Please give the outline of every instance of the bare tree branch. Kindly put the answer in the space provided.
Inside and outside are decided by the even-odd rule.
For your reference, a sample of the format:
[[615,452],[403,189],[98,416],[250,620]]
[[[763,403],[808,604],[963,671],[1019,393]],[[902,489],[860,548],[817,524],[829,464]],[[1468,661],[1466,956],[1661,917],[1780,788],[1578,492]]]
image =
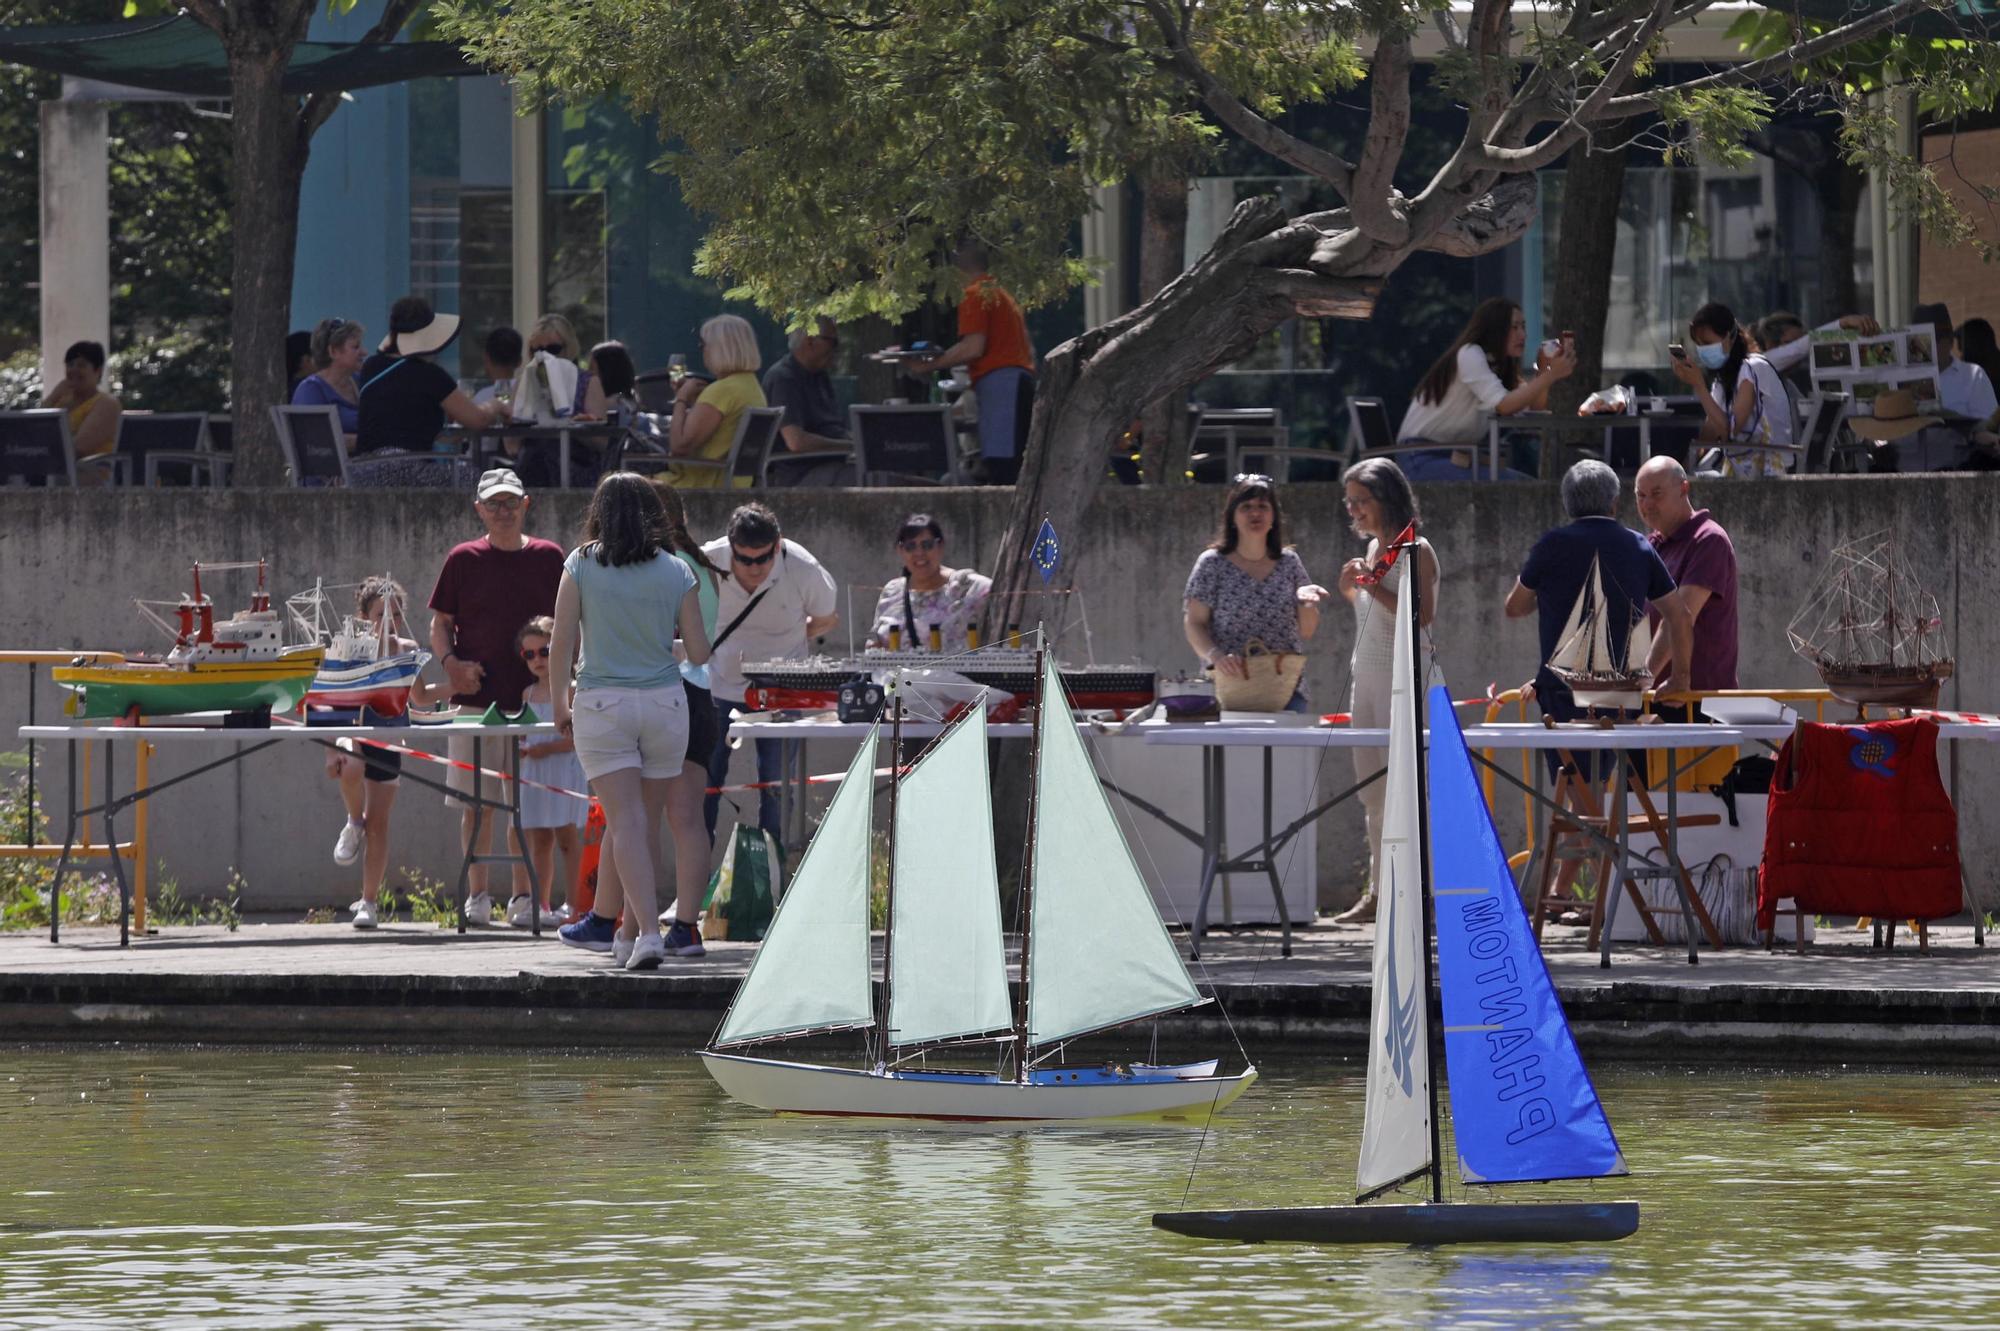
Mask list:
[[[393,40],[403,28],[422,8],[426,0],[389,0],[377,21],[359,40],[361,44],[382,44]],[[300,109],[299,132],[302,144],[306,144],[340,106],[341,94],[337,91],[318,91],[307,96]]]
[[1554,162],[1585,134],[1586,128],[1625,85],[1672,10],[1672,0],[1653,0],[1653,8],[1626,37],[1624,49],[1600,82],[1557,128],[1534,145],[1516,148],[1488,143],[1479,144],[1478,159],[1481,164],[1518,172],[1532,172]]
[[1271,156],[1324,181],[1345,199],[1351,197],[1353,166],[1335,154],[1302,141],[1262,117],[1228,91],[1200,61],[1188,43],[1183,17],[1165,0],[1141,0],[1144,6],[1153,16],[1177,68],[1193,82],[1205,105],[1227,126],[1247,142]]
[[1398,247],[1408,241],[1409,223],[1396,204],[1394,176],[1403,154],[1411,117],[1411,46],[1407,32],[1385,31],[1378,40],[1370,72],[1371,109],[1364,147],[1348,194],[1355,225],[1373,240]]
[[218,35],[226,37],[231,25],[229,11],[217,0],[182,0],[182,6],[193,19]]

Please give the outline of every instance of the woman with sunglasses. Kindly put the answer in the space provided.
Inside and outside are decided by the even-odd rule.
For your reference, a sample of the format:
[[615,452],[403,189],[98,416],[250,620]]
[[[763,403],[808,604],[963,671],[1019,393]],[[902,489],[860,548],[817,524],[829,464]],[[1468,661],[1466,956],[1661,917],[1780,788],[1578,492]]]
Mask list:
[[937,518],[918,512],[904,517],[894,540],[905,573],[884,585],[867,641],[869,647],[957,653],[971,649],[969,629],[977,623],[991,589],[991,579],[972,570],[944,567],[945,534]]
[[[1314,635],[1326,589],[1312,582],[1300,557],[1283,540],[1281,511],[1273,482],[1267,475],[1238,475],[1226,499],[1218,532],[1195,563],[1184,592],[1184,630],[1188,641],[1203,663],[1221,675],[1247,678],[1245,648],[1254,638],[1271,653],[1304,653],[1304,643]],[[1307,701],[1303,679],[1284,710],[1304,711]]]

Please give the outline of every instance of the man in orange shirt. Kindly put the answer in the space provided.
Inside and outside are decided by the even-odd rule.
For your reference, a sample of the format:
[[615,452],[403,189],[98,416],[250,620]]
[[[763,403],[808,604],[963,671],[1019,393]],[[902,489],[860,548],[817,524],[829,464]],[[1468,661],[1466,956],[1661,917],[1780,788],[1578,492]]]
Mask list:
[[909,364],[908,369],[915,374],[968,365],[977,404],[981,459],[987,484],[1012,484],[1016,478],[1032,409],[1034,390],[1034,353],[1019,305],[987,272],[988,253],[983,244],[968,237],[954,252],[954,262],[967,279],[957,312],[959,340],[938,356]]

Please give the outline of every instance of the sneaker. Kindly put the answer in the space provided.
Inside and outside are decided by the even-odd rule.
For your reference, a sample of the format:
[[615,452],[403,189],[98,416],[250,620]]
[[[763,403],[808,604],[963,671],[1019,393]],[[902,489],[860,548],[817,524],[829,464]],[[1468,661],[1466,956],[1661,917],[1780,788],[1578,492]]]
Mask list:
[[365,837],[363,824],[347,820],[339,833],[333,853],[335,863],[342,866],[352,866],[360,855]]
[[492,924],[493,904],[489,894],[483,892],[469,897],[465,905],[465,918],[468,924],[484,926]]
[[650,971],[659,967],[665,956],[667,950],[663,944],[661,934],[649,933],[639,937],[633,945],[631,954],[624,964],[627,971]]
[[560,942],[594,952],[605,953],[612,951],[617,929],[616,921],[602,918],[592,913],[577,923],[561,927],[558,931]]
[[615,966],[621,968],[625,966],[633,952],[636,939],[620,935],[614,938],[611,948],[611,955]]
[[705,949],[697,926],[680,922],[677,918],[670,925],[665,936],[664,948],[669,955],[688,958],[705,956]]
[[377,904],[366,900],[359,900],[352,905],[352,927],[358,930],[374,930],[378,923]]
[[[507,921],[510,926],[517,928],[530,928],[533,922],[531,898],[525,894],[513,897],[510,901],[507,912]],[[543,927],[551,927],[564,923],[564,917],[559,913],[545,908],[542,912],[541,923]]]

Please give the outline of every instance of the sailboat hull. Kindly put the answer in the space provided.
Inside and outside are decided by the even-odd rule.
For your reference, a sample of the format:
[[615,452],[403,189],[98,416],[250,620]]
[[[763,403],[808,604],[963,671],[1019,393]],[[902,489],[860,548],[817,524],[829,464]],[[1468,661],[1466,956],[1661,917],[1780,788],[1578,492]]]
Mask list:
[[1154,1226],[1193,1237],[1252,1242],[1296,1242],[1325,1244],[1432,1245],[1475,1243],[1559,1243],[1616,1241],[1635,1233],[1639,1224],[1638,1202],[1622,1201],[1602,1203],[1378,1205],[1155,1213]]
[[1234,1101],[1257,1079],[1254,1067],[1234,1076],[1214,1076],[1212,1063],[1170,1067],[1040,1069],[1026,1085],[988,1073],[884,1072],[787,1062],[705,1051],[702,1056],[710,1075],[727,1094],[742,1103],[782,1115],[973,1126],[1147,1122],[1200,1125]]

